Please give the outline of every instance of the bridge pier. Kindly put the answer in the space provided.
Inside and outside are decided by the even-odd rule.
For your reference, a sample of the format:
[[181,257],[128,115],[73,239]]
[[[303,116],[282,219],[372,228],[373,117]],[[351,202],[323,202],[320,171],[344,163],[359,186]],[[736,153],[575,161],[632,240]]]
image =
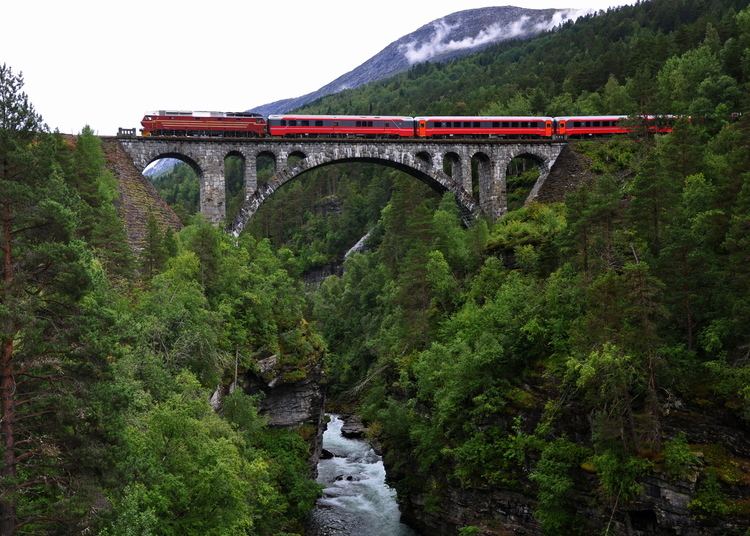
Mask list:
[[247,199],[255,193],[257,189],[257,156],[254,154],[250,154],[244,156],[245,164],[244,174],[245,184],[245,198]]
[[454,175],[457,171],[459,176],[454,176],[456,181],[462,184],[465,191],[472,195],[473,195],[473,185],[472,174],[471,157],[465,157],[454,167]]
[[212,224],[220,225],[224,223],[226,215],[226,205],[225,180],[224,159],[212,154],[211,157],[205,159],[201,175],[199,179],[200,189],[200,210],[202,215]]

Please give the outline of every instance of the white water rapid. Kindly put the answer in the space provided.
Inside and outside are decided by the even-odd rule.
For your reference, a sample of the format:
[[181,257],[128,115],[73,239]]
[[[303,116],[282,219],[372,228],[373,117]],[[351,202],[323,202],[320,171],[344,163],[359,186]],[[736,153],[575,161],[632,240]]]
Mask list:
[[319,499],[314,513],[311,534],[318,536],[415,536],[415,532],[400,522],[400,514],[396,498],[396,491],[385,483],[385,470],[382,460],[365,441],[345,438],[340,434],[344,422],[336,415],[330,415],[330,419],[323,437],[323,448],[333,453],[335,457],[318,462],[318,482],[324,486],[323,497]]

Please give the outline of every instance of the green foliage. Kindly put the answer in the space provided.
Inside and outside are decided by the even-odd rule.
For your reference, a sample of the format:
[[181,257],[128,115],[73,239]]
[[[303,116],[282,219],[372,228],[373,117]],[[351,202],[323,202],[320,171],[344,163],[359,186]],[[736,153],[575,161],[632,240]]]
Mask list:
[[618,450],[607,450],[592,458],[603,492],[613,502],[618,500],[624,503],[636,497],[641,491],[642,487],[638,480],[651,466],[650,462],[644,459],[626,455]]
[[722,490],[719,482],[715,473],[709,470],[698,486],[698,492],[688,505],[698,518],[706,519],[713,519],[727,515],[730,510],[730,506],[725,495]]
[[[3,272],[0,294],[1,389],[11,386],[14,392],[3,392],[3,432],[3,455],[2,533],[203,534],[246,534],[273,535],[299,531],[320,490],[309,478],[308,446],[298,432],[271,430],[258,414],[257,400],[237,390],[226,398],[225,415],[217,414],[208,403],[210,392],[227,377],[236,360],[241,372],[253,367],[257,357],[277,353],[285,372],[305,375],[317,365],[324,350],[321,340],[303,319],[299,287],[286,270],[288,257],[278,256],[267,242],[245,237],[237,245],[220,231],[200,221],[176,235],[162,231],[150,217],[141,275],[135,280],[130,269],[131,255],[114,205],[117,195],[113,176],[105,170],[100,140],[86,127],[72,147],[57,136],[48,134],[20,89],[20,79],[1,66],[0,189],[0,259]],[[15,411],[8,411],[8,400],[18,399]]]
[[[45,129],[5,65],[0,77],[17,113],[0,106],[0,208],[12,215],[14,285],[3,284],[0,323],[3,348],[12,343],[13,364],[30,375],[15,375],[22,419],[14,425],[44,456],[2,474],[8,487],[39,481],[24,493],[2,495],[3,508],[22,520],[34,515],[60,520],[60,531],[112,534],[297,533],[319,490],[307,477],[305,431],[269,430],[254,399],[235,388],[217,415],[207,403],[209,392],[266,356],[275,355],[281,381],[304,380],[324,356],[332,395],[357,400],[378,434],[399,493],[424,497],[426,510],[439,513],[450,486],[503,487],[537,495],[536,517],[549,534],[578,531],[574,491],[595,471],[607,509],[638,498],[641,480],[652,468],[645,455],[661,453],[665,395],[728,410],[748,420],[750,400],[747,360],[749,305],[750,118],[728,123],[728,113],[748,106],[750,14],[741,1],[655,0],[588,18],[530,41],[505,43],[456,61],[419,65],[403,75],[317,101],[307,110],[329,113],[478,114],[681,113],[694,115],[670,134],[575,143],[597,177],[560,204],[523,206],[491,224],[483,220],[465,230],[452,195],[439,196],[413,178],[367,165],[315,169],[278,190],[237,243],[198,218],[176,237],[150,222],[140,281],[133,281],[115,206],[116,185],[104,169],[100,141],[86,128],[72,150]],[[696,516],[717,519],[735,511],[722,488],[742,482],[722,445],[703,448],[707,469],[690,506]],[[326,279],[307,305],[296,275],[335,261],[368,231],[368,251],[348,257],[343,276]],[[166,197],[186,214],[196,211],[199,189],[188,165],[155,180]],[[677,479],[696,464],[685,437],[678,435],[663,445],[665,472]],[[517,160],[509,171],[509,201],[519,206],[537,172]],[[228,158],[228,218],[243,197],[241,164]],[[49,532],[50,524],[38,519],[25,526],[28,533]],[[259,159],[259,183],[270,180],[273,167]],[[112,509],[93,509],[104,495]],[[475,534],[484,520],[461,530]]]
[[[197,213],[199,209],[200,190],[198,176],[191,166],[183,162],[178,162],[175,166],[163,173],[150,178],[161,197],[174,209],[181,221],[186,225],[189,221],[191,216]],[[235,188],[236,179],[231,183]],[[235,178],[237,174],[233,173],[231,177]],[[229,198],[231,203],[233,198]]]
[[[250,222],[248,232],[257,238],[269,238],[275,246],[291,247],[295,253],[295,268],[300,272],[341,260],[346,251],[375,226],[380,216],[380,212],[390,196],[391,182],[402,173],[394,171],[387,171],[370,164],[354,164],[345,166],[331,166],[306,172],[299,178],[283,186],[268,200]],[[259,182],[271,168],[259,165]]]
[[667,474],[674,478],[684,478],[689,472],[698,463],[698,458],[691,450],[684,433],[681,433],[664,444],[664,468]]
[[226,193],[226,199],[225,203],[226,209],[226,214],[225,219],[228,224],[232,222],[238,213],[241,206],[245,199],[245,195],[244,160],[238,156],[234,155],[230,155],[225,159],[224,166]]
[[69,183],[75,188],[80,200],[80,205],[76,208],[79,218],[78,234],[90,244],[108,272],[117,277],[122,278],[130,276],[134,265],[134,259],[131,251],[127,244],[124,225],[117,213],[114,203],[119,197],[116,180],[112,173],[104,168],[105,158],[100,140],[87,125],[77,138],[72,156],[71,168],[67,173]]
[[530,479],[537,485],[537,506],[534,512],[534,516],[540,523],[545,533],[550,534],[575,533],[575,505],[572,492],[575,486],[574,475],[586,453],[585,449],[563,438],[558,438],[543,447],[541,457],[530,475]]
[[173,241],[172,246],[168,247],[165,236],[162,231],[154,215],[150,213],[147,222],[145,245],[141,254],[142,271],[145,278],[149,279],[162,270],[167,260],[168,256],[176,254],[176,245]]

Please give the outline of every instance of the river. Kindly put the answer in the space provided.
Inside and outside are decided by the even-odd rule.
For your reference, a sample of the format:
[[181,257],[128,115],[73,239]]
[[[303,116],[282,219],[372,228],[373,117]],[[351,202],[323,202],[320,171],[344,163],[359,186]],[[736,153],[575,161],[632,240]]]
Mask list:
[[340,434],[344,422],[336,415],[329,415],[330,419],[323,437],[323,448],[334,454],[333,458],[320,461],[318,465],[318,482],[324,486],[323,495],[318,501],[312,516],[312,525],[308,536],[416,536],[415,532],[400,522],[400,514],[396,498],[396,491],[385,482],[386,473],[382,460],[366,441],[345,438]]

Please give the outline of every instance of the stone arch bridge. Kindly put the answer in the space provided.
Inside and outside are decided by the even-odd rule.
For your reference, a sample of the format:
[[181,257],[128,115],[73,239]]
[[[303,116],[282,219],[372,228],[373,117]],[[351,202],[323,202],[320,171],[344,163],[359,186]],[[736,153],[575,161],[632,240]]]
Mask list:
[[[176,158],[190,165],[200,179],[200,211],[211,223],[220,224],[225,220],[225,184],[224,163],[227,156],[239,156],[244,162],[245,200],[235,220],[227,229],[238,236],[259,208],[277,189],[306,171],[331,164],[353,162],[377,163],[401,170],[437,189],[454,193],[467,224],[481,213],[494,221],[507,211],[506,184],[506,171],[511,159],[520,156],[528,156],[539,162],[541,171],[527,201],[535,197],[565,144],[533,141],[522,143],[499,140],[380,140],[347,139],[335,140],[309,139],[264,139],[254,140],[162,138],[120,138],[119,142],[141,172],[153,161],[163,158]],[[258,187],[257,162],[260,157],[270,157],[275,163],[275,171],[268,183]],[[477,200],[472,194],[472,160],[476,163],[479,194]]]

